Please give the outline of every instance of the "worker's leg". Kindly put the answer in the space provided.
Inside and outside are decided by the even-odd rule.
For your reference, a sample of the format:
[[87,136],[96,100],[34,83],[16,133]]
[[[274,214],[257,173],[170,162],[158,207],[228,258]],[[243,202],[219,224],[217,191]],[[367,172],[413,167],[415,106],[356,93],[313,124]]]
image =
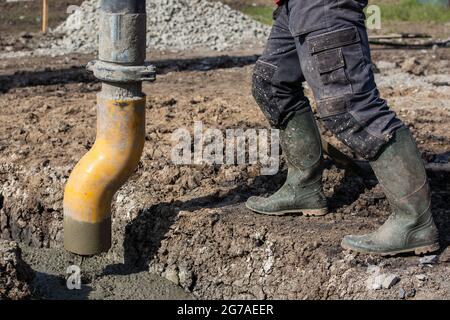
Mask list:
[[[388,108],[386,101],[380,98],[374,79],[367,35],[364,23],[363,8],[367,1],[342,0],[338,1],[326,0],[322,2],[309,0],[290,0],[290,28],[295,37],[303,73],[315,96],[319,115],[325,126],[347,145],[363,157],[371,161],[371,165],[386,193],[394,213],[380,229],[374,233],[362,236],[349,236],[344,239],[343,246],[357,251],[387,254],[409,251],[418,252],[435,249],[437,245],[437,232],[431,215],[429,187],[421,158],[411,135],[393,111]],[[320,16],[320,20],[310,21],[314,16]],[[307,9],[312,10],[314,14],[309,13]]]
[[255,65],[253,77],[253,95],[272,126],[280,129],[280,139],[283,152],[286,157],[288,168],[287,180],[280,190],[268,198],[252,197],[246,203],[248,208],[259,213],[279,215],[290,212],[302,212],[307,215],[322,215],[326,213],[326,200],[322,190],[322,154],[320,137],[317,126],[308,101],[303,92],[302,83],[304,79],[302,74],[294,40],[289,32],[286,7],[280,7],[277,11],[276,19],[264,53]]

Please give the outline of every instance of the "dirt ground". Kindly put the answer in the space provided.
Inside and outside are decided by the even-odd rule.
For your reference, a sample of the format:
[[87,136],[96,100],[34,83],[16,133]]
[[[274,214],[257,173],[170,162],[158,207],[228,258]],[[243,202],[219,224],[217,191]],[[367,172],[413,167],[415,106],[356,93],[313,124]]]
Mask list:
[[[435,256],[422,257],[406,256],[383,258],[343,252],[339,245],[343,235],[374,230],[389,214],[388,204],[374,177],[353,175],[329,161],[324,176],[325,189],[332,213],[322,218],[309,218],[300,216],[266,217],[249,212],[243,205],[248,196],[270,194],[281,185],[285,176],[284,166],[276,176],[259,176],[259,166],[204,165],[178,166],[171,163],[172,131],[185,127],[191,132],[195,121],[202,121],[205,128],[269,128],[250,93],[251,71],[258,52],[210,53],[152,53],[149,57],[158,67],[158,82],[143,85],[148,98],[147,107],[146,144],[139,167],[114,200],[113,247],[109,253],[85,260],[82,265],[83,290],[68,291],[65,287],[66,267],[82,263],[61,249],[63,187],[73,166],[94,143],[96,94],[101,86],[82,67],[92,56],[80,55],[53,58],[50,68],[48,58],[8,59],[0,61],[0,220],[1,238],[18,241],[23,250],[23,258],[38,273],[30,284],[34,298],[226,298],[309,299],[450,298],[450,270],[448,245],[450,241],[449,173],[444,171],[430,172],[433,200],[433,212],[440,230],[442,250]],[[412,130],[428,163],[448,162],[450,155],[449,144],[450,98],[449,49],[421,51],[378,50],[374,48],[373,55],[379,72],[377,76],[381,93]],[[375,290],[368,284],[377,276],[395,275],[398,279],[391,288]],[[350,154],[341,144],[324,132],[328,139]]]
[[[40,31],[41,27],[42,1],[29,1],[7,2],[3,0],[0,3],[0,35],[6,35],[17,34],[23,32],[36,32]],[[57,1],[49,1],[49,28],[54,28],[64,21],[67,17],[70,10],[69,6],[74,5],[80,5],[84,0],[59,0]]]
[[[172,134],[176,129],[185,128],[192,132],[195,121],[202,121],[204,128],[231,129],[270,128],[250,94],[252,67],[262,49],[252,51],[184,53],[150,52],[148,58],[158,66],[158,78],[155,83],[143,85],[147,100],[146,145],[139,165],[132,177],[117,194],[113,202],[113,247],[107,254],[83,259],[62,250],[63,188],[73,167],[95,141],[96,97],[101,85],[83,68],[95,56],[77,54],[53,57],[19,57],[0,60],[0,239],[9,240],[0,242],[0,297],[46,299],[194,299],[198,298],[289,299],[450,299],[450,173],[437,165],[450,163],[450,49],[420,50],[396,50],[372,47],[380,93],[412,130],[429,168],[434,216],[440,232],[441,251],[421,258],[407,255],[389,258],[355,254],[343,251],[339,244],[344,235],[375,230],[389,215],[389,205],[374,176],[357,176],[328,160],[323,179],[331,213],[323,218],[309,218],[300,216],[270,217],[255,214],[245,209],[244,202],[250,195],[269,195],[282,185],[286,174],[284,162],[276,176],[261,176],[259,165],[174,165],[171,160]],[[37,3],[31,2],[25,13],[17,4],[0,2],[0,53],[35,49],[46,36],[38,34]],[[448,26],[430,24],[399,23],[387,25],[382,32],[425,32],[435,36],[448,35]],[[82,267],[82,290],[67,290],[67,268],[72,265]],[[65,19],[67,5],[82,1],[57,1],[50,27]],[[271,4],[272,0],[224,1],[236,9],[252,3]],[[350,156],[357,157],[322,128],[325,137]],[[380,286],[373,285],[381,279],[396,279]]]

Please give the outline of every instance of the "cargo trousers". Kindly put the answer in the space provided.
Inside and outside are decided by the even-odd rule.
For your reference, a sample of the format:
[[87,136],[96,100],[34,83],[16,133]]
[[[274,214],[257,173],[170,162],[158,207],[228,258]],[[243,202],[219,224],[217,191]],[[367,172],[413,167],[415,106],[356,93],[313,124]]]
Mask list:
[[362,157],[369,160],[377,156],[382,147],[390,140],[396,130],[404,126],[402,122],[380,96],[374,78],[370,51],[363,10],[367,4],[367,0],[287,0],[274,11],[274,23],[263,54],[256,63],[253,73],[252,94],[272,126],[283,127],[295,112],[310,109],[310,103],[304,93],[303,86],[305,81],[312,90],[317,106],[318,117],[329,130],[339,139]]

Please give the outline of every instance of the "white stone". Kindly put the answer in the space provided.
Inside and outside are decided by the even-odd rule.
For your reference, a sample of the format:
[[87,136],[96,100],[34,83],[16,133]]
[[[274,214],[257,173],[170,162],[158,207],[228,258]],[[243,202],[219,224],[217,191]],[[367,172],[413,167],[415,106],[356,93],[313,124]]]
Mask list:
[[400,279],[397,275],[391,274],[387,274],[389,275],[385,275],[382,283],[382,287],[385,289],[389,289],[397,283]]
[[427,276],[424,274],[420,274],[415,276],[419,281],[423,281],[427,280]]
[[366,282],[366,286],[368,290],[372,290],[389,289],[397,283],[400,279],[397,275],[393,274],[380,274],[377,272],[375,272],[368,278]]
[[419,260],[420,264],[433,264],[437,262],[438,258],[438,256],[436,255],[426,255],[428,256],[421,257]]

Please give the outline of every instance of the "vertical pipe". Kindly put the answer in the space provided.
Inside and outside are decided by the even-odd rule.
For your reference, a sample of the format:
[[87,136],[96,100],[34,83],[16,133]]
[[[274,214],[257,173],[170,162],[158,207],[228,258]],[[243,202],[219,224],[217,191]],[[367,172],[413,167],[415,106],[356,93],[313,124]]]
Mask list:
[[48,6],[49,8],[48,0],[43,0],[42,17],[42,31],[43,33],[47,33],[48,29],[48,11],[49,13]]
[[82,255],[91,255],[106,251],[111,247],[111,202],[115,193],[126,181],[138,164],[144,144],[145,128],[145,96],[142,92],[142,81],[154,80],[154,68],[145,64],[146,46],[146,22],[145,1],[135,0],[102,0],[100,14],[99,59],[88,64],[88,68],[102,81],[102,88],[97,97],[97,131],[96,140],[91,150],[81,159],[72,172],[66,185],[64,197],[64,245],[67,251]]

